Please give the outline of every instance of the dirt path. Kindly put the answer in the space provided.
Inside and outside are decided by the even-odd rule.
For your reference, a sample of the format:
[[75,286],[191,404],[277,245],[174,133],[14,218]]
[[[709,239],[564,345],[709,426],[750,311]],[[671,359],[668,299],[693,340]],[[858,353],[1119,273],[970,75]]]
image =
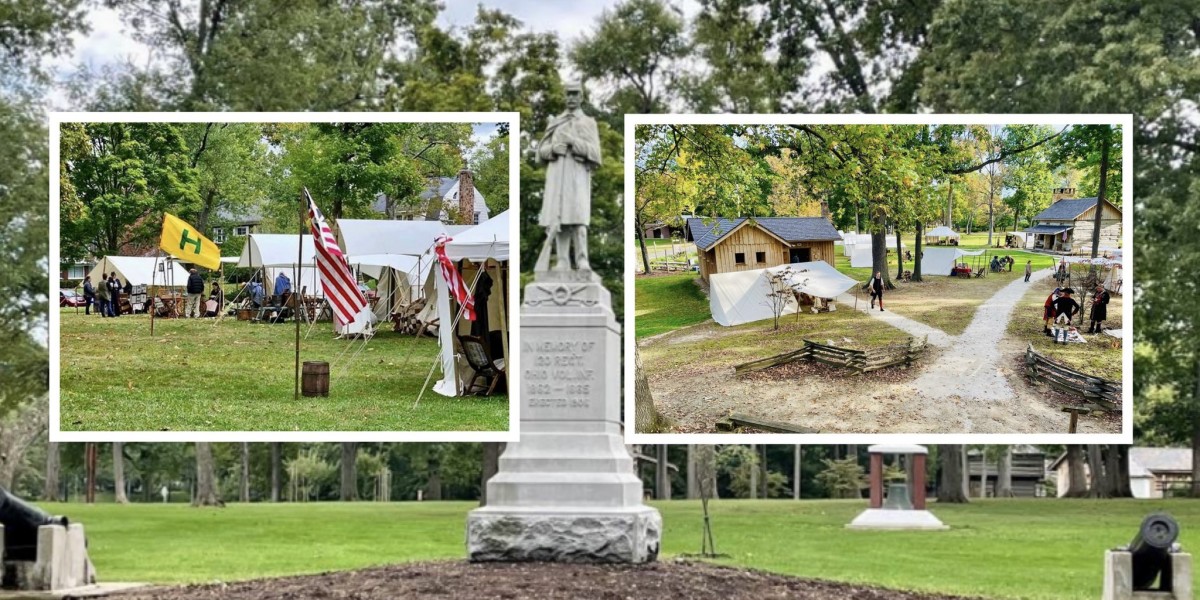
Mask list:
[[859,311],[864,312],[873,318],[884,322],[917,338],[926,337],[929,344],[938,347],[949,347],[954,341],[952,337],[940,330],[920,322],[890,311],[875,309],[871,309],[869,300],[856,299],[853,295],[845,293],[835,299],[843,306],[852,308],[857,305]]
[[[861,433],[1065,433],[1068,416],[1060,411],[1065,400],[1023,385],[1015,355],[1021,354],[1020,344],[1005,336],[1014,309],[1031,285],[1052,275],[1052,269],[1035,272],[1028,285],[1021,277],[1002,288],[980,306],[962,335],[953,337],[940,330],[889,311],[870,310],[860,302],[859,308],[875,318],[916,336],[928,336],[932,349],[915,373],[884,372],[863,376],[811,372],[801,365],[777,367],[771,376],[734,379],[732,369],[698,369],[684,377],[651,376],[651,385],[663,414],[677,423],[681,431],[710,431],[714,422],[734,412],[746,412],[766,419],[802,424],[826,432]],[[1079,430],[1086,433],[1113,432],[1113,421],[1083,419]],[[842,306],[854,306],[852,298],[842,300]],[[684,334],[688,339],[697,336],[698,330]],[[671,336],[668,343],[685,341]]]

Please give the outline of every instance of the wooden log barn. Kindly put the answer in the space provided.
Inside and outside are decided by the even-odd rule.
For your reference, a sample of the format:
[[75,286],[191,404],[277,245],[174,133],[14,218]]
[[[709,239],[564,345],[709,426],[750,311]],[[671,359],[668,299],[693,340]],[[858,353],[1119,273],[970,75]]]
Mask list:
[[700,275],[706,282],[710,274],[768,268],[791,263],[822,261],[834,266],[836,262],[834,243],[842,237],[828,219],[821,217],[741,217],[736,219],[720,218],[715,219],[689,218],[686,222],[686,240],[694,242],[698,250]]

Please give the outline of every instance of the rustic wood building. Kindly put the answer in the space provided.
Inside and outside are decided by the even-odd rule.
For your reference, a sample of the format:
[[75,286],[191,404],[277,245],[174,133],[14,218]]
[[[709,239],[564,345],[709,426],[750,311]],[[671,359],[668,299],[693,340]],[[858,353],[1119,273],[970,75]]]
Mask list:
[[[1019,445],[1012,448],[1011,467],[1010,471],[1012,491],[1015,497],[1040,497],[1045,495],[1046,455],[1034,446],[1026,445]],[[999,467],[996,460],[989,456],[984,463],[984,455],[977,449],[968,452],[968,469],[970,493],[972,497],[978,496],[981,484],[986,485],[986,495],[994,498],[998,479]],[[984,467],[986,464],[986,481]]]
[[686,237],[697,245],[700,276],[707,281],[710,274],[768,268],[785,264],[815,261],[824,261],[832,265],[837,264],[833,242],[842,238],[829,220],[821,217],[771,217],[751,218],[744,217],[735,219],[713,219],[689,218],[686,222]]
[[[1053,203],[1033,218],[1034,225],[1024,231],[1033,235],[1032,248],[1067,254],[1090,252],[1094,233],[1094,223],[1097,197],[1074,199],[1075,188],[1058,188],[1053,191]],[[1122,230],[1122,210],[1105,200],[1101,217],[1100,247],[1116,248],[1120,246]]]

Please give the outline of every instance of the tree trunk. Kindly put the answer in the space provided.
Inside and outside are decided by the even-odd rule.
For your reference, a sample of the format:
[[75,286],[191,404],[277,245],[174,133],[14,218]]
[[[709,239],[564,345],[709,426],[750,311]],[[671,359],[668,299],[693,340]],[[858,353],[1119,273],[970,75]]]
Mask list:
[[280,502],[282,493],[282,452],[281,443],[273,442],[270,445],[271,476],[271,502]]
[[214,459],[212,453],[211,443],[205,442],[194,443],[196,467],[196,490],[192,502],[192,506],[224,506],[218,495]]
[[640,361],[640,355],[635,344],[635,392],[634,396],[635,408],[635,431],[639,433],[662,433],[666,428],[666,423],[655,406],[647,377]]
[[1105,498],[1109,497],[1106,488],[1107,477],[1105,471],[1105,465],[1102,454],[1102,446],[1095,444],[1089,444],[1087,447],[1087,459],[1089,468],[1090,478],[1087,497],[1092,498]]
[[897,262],[897,280],[902,280],[904,268],[904,261],[902,249],[902,238],[898,223],[894,228],[894,234],[896,238]]
[[669,446],[666,444],[657,444],[656,449],[655,490],[657,499],[664,500],[671,500],[671,485],[668,462],[668,452]]
[[697,474],[698,465],[696,455],[696,446],[693,444],[687,444],[687,487],[686,498],[690,500],[700,498],[699,481]]
[[483,454],[482,461],[480,499],[480,506],[487,506],[487,483],[498,471],[498,464],[500,456],[503,451],[504,445],[502,442],[483,442],[482,447]]
[[760,466],[760,497],[764,499],[769,498],[769,483],[767,463],[767,450],[768,446],[764,444],[761,447]]
[[250,448],[248,442],[241,442],[241,465],[240,474],[239,501],[245,503],[250,502]]
[[795,444],[794,449],[793,480],[793,500],[800,500],[801,496],[801,487],[802,447],[800,444]]
[[871,232],[872,246],[872,276],[876,272],[880,273],[883,283],[884,288],[888,290],[895,289],[890,280],[886,257],[887,251],[886,242],[885,223],[881,211],[877,211],[879,214],[871,220],[879,230]]
[[969,461],[968,459],[967,446],[960,446],[960,453],[962,473],[962,492],[965,497],[969,498],[970,494],[969,486],[970,480]]
[[1118,445],[1107,445],[1104,450],[1105,472],[1105,491],[1110,498],[1121,497],[1120,492],[1120,479],[1121,475],[1119,465],[1120,459]]
[[1118,455],[1117,470],[1118,468],[1117,496],[1124,498],[1133,498],[1130,480],[1129,461],[1129,454],[1130,446],[1122,444],[1115,446]]
[[1087,478],[1085,472],[1085,466],[1082,447],[1078,445],[1067,445],[1066,450],[1069,479],[1069,484],[1066,492],[1063,496],[1068,497],[1077,498],[1086,497],[1088,493]]
[[1098,257],[1102,223],[1103,209],[1106,198],[1107,175],[1109,159],[1109,145],[1110,127],[1106,125],[1102,127],[1105,132],[1102,139],[1100,163],[1099,186],[1093,228],[1093,235],[1091,253],[1091,258]]
[[923,249],[924,226],[922,222],[918,221],[916,225],[915,250],[913,257],[914,262],[912,272],[912,281],[917,282],[922,281],[921,260]]
[[48,442],[47,447],[47,452],[46,471],[44,485],[43,500],[49,502],[56,502],[60,500],[60,494],[61,478],[60,474],[61,456],[59,445],[57,442]]
[[434,454],[428,461],[428,470],[427,487],[424,498],[433,501],[441,500],[443,491],[440,468],[440,458]]
[[358,499],[357,488],[357,470],[356,466],[357,452],[357,442],[342,442],[341,447],[340,470],[340,491],[339,496],[342,501],[354,501]]
[[758,496],[758,488],[759,466],[756,464],[758,455],[757,450],[757,445],[753,444],[750,444],[751,455],[754,462],[750,466],[749,495],[749,499],[756,499]]
[[968,503],[968,498],[963,492],[964,471],[962,467],[963,445],[939,445],[938,448],[941,471],[937,493],[937,502],[952,503]]
[[948,195],[946,217],[946,221],[944,224],[948,227],[953,228],[953,180],[949,178],[947,179],[948,189]]
[[1001,455],[998,462],[997,477],[997,485],[995,497],[1000,498],[1009,498],[1013,497],[1011,472],[1012,468],[1012,446],[1005,445],[1001,447]]
[[639,218],[635,224],[635,230],[636,238],[638,242],[643,262],[644,273],[649,274],[651,271],[646,243],[644,237],[644,232],[642,228],[642,223]]
[[126,485],[124,473],[124,462],[123,451],[124,443],[120,442],[112,442],[113,462],[113,469],[115,502],[119,504],[128,504],[129,501],[126,494]]
[[[981,476],[980,486],[978,498],[987,498],[987,484],[988,471],[987,464],[987,446],[981,446],[980,452]],[[970,478],[969,469],[968,470],[968,479]]]

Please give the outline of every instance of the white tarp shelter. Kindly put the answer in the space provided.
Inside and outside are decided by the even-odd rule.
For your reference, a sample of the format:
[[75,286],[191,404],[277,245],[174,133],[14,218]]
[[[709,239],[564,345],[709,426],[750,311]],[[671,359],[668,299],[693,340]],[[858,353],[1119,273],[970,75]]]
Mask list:
[[942,238],[960,239],[960,234],[954,231],[949,226],[939,226],[926,231],[925,236],[928,239],[936,240]]
[[[860,255],[859,264],[851,265],[857,267],[867,267],[871,266],[870,258],[873,244],[871,234],[855,234],[849,233],[844,235],[843,250],[844,255],[851,258],[853,264],[856,253]],[[890,251],[895,250],[896,246],[897,240],[895,235],[885,235],[885,247]],[[907,248],[907,244],[901,239],[901,248]],[[865,264],[862,263],[863,252],[867,258]]]
[[921,275],[939,275],[948,276],[956,263],[964,256],[978,256],[983,254],[985,250],[970,251],[952,247],[927,247],[922,249],[923,253],[921,260]]
[[[480,309],[477,286],[481,272],[486,272],[492,281],[486,314],[480,314],[480,318],[486,318],[487,330],[486,342],[490,344],[493,338],[501,340],[503,355],[511,354],[508,344],[509,267],[510,245],[509,237],[510,211],[505,211],[483,223],[458,234],[446,246],[447,256],[459,266],[461,276],[476,300],[476,310]],[[448,286],[439,269],[435,267],[432,277],[436,282],[440,341],[443,376],[432,389],[441,395],[456,396],[464,393],[473,373],[457,342],[457,336],[471,333],[473,324],[463,316],[455,325],[454,320],[460,311],[459,305],[452,301]],[[496,365],[508,372],[507,356],[502,357],[493,350]],[[512,386],[512,380],[506,377],[506,384]]]
[[[819,298],[834,298],[855,286],[857,282],[841,273],[824,261],[812,261],[763,269],[722,273],[710,275],[710,308],[714,321],[723,326],[730,326],[773,318],[773,313],[768,298],[772,291],[770,275],[791,268],[790,286],[797,291]],[[800,307],[792,300],[782,314],[794,314]]]
[[104,256],[87,275],[95,286],[101,282],[102,275],[116,272],[121,282],[133,285],[152,285],[166,287],[186,287],[189,272],[175,260],[161,257]]

